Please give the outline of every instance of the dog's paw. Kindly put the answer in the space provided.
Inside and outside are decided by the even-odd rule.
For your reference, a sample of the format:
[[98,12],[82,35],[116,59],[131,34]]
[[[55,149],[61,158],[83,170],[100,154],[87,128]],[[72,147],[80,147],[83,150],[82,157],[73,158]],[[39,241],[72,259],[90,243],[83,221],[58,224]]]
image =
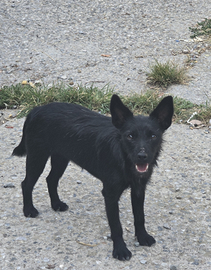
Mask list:
[[61,211],[61,212],[65,211],[69,208],[67,204],[61,201],[54,203],[52,203],[52,209],[55,211]]
[[30,207],[24,207],[23,212],[24,212],[24,216],[26,217],[30,217],[33,218],[37,217],[39,213],[36,208],[32,207],[28,208]]
[[145,233],[138,236],[137,235],[137,239],[140,245],[143,246],[152,246],[156,241],[153,237],[146,232]]
[[125,244],[124,245],[122,244],[120,245],[119,245],[115,247],[114,248],[113,253],[113,257],[117,259],[122,261],[129,260],[130,260],[131,256],[132,258],[132,253],[128,250]]

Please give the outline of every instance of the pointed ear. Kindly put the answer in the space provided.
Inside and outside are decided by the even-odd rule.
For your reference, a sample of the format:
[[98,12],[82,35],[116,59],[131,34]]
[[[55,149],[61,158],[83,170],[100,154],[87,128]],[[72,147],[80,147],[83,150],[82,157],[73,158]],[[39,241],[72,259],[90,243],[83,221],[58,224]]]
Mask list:
[[113,95],[111,99],[110,106],[110,110],[112,118],[112,122],[115,127],[119,129],[123,126],[127,119],[133,117],[133,113],[123,104],[121,100],[117,95]]
[[169,128],[172,122],[172,119],[174,111],[173,104],[173,100],[172,96],[167,96],[162,100],[150,115],[151,118],[156,119],[159,123],[163,131],[164,131],[168,128]]

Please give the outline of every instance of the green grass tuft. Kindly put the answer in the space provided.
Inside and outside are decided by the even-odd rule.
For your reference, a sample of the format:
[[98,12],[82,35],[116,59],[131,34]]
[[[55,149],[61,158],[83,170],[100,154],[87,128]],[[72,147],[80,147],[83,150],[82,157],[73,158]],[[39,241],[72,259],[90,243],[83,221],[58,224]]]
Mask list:
[[197,22],[197,24],[195,28],[189,27],[189,29],[193,34],[189,37],[194,38],[200,36],[211,36],[211,19],[209,19],[205,18],[202,22]]
[[173,84],[179,84],[184,83],[184,82],[187,78],[186,73],[186,69],[180,67],[174,63],[169,61],[165,63],[161,63],[156,60],[155,64],[150,66],[150,71],[151,72],[147,73],[147,77],[148,83],[153,85],[157,85],[161,87],[165,87],[165,88]]
[[43,86],[33,87],[28,84],[26,85],[18,84],[13,86],[4,86],[0,91],[0,108],[4,108],[6,107],[10,108],[14,108],[14,106],[20,107],[21,111],[20,116],[26,115],[33,107],[38,106],[44,105],[53,102],[66,102],[79,104],[88,108],[92,110],[98,110],[104,113],[108,113],[109,109],[110,99],[114,91],[107,86],[101,89],[92,86],[90,87],[84,87],[80,86],[76,87],[62,85],[55,85],[49,88]]
[[[19,117],[25,116],[33,107],[43,105],[52,102],[66,102],[79,104],[88,108],[102,113],[103,114],[109,114],[110,110],[110,103],[111,97],[114,93],[114,89],[110,89],[108,85],[101,89],[93,86],[87,87],[80,86],[76,87],[61,85],[56,85],[49,88],[43,86],[33,87],[27,84],[26,85],[18,84],[17,85],[5,86],[0,89],[0,108],[11,108],[18,107],[20,110]],[[163,97],[159,91],[154,91],[150,90],[143,94],[139,94],[135,93],[130,95],[125,96],[120,94],[119,95],[125,105],[129,107],[135,114],[139,114],[148,115],[157,105]],[[181,121],[186,122],[189,117],[195,112],[197,112],[195,118],[207,123],[211,117],[211,108],[210,104],[205,105],[197,105],[178,97],[174,97],[174,106],[175,112],[174,117],[174,121],[179,122]]]

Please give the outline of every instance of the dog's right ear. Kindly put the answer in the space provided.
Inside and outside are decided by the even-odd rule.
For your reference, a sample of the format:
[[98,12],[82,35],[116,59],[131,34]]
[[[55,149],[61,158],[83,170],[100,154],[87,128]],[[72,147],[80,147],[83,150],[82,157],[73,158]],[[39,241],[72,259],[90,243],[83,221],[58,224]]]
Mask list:
[[118,96],[114,94],[111,99],[110,108],[110,110],[112,118],[112,122],[115,127],[119,129],[123,126],[126,121],[127,120],[132,117],[133,117],[133,113],[124,105],[119,97],[120,96]]

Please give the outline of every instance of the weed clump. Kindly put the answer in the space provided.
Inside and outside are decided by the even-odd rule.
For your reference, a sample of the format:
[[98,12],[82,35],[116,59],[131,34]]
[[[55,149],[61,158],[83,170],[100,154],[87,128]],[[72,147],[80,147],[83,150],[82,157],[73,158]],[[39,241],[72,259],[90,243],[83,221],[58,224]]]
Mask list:
[[189,37],[194,38],[200,36],[211,36],[211,19],[209,19],[205,18],[202,22],[197,22],[197,24],[195,28],[189,27],[189,29],[193,34]]
[[149,84],[156,85],[166,88],[170,85],[175,84],[183,84],[186,79],[186,69],[180,67],[174,63],[169,61],[165,63],[161,63],[156,60],[155,64],[150,66],[150,71],[147,75],[147,79]]

